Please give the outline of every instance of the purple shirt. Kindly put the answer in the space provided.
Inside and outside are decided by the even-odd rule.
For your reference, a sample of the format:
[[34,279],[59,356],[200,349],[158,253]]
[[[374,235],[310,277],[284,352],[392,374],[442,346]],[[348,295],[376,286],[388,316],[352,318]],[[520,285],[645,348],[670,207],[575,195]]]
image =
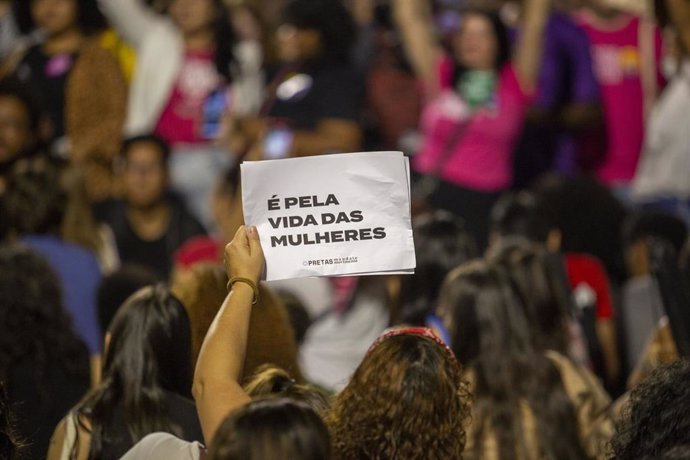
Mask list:
[[[556,111],[567,104],[597,104],[601,99],[598,82],[594,73],[589,40],[585,31],[567,15],[559,12],[552,12],[549,16],[544,33],[544,47],[536,94],[533,107],[547,111]],[[577,172],[576,150],[574,139],[560,128],[549,130],[541,126],[534,126],[525,132],[520,148],[526,151],[516,153],[518,160],[538,154],[548,163],[536,168],[546,167],[570,174]],[[522,172],[517,174],[527,174],[526,178],[518,178],[518,183],[522,181],[528,183],[543,170]],[[513,43],[516,39],[517,30],[512,30]]]
[[22,237],[22,241],[45,258],[58,277],[62,287],[64,305],[71,315],[74,331],[85,343],[91,355],[100,354],[102,346],[102,335],[97,321],[96,302],[97,291],[101,278],[101,272],[96,257],[89,251],[79,246],[66,242],[55,236],[49,235],[27,235]]
[[565,14],[554,12],[549,15],[544,34],[544,47],[538,85],[538,91],[534,105],[539,108],[553,109],[564,103],[596,103],[600,101],[599,87],[593,69],[589,40],[584,30]]

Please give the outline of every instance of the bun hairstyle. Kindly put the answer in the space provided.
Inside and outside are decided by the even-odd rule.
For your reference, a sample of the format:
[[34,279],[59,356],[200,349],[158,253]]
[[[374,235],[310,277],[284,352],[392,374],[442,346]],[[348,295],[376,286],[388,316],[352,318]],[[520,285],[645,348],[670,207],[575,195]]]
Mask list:
[[318,413],[323,415],[330,407],[330,403],[327,395],[322,391],[316,387],[310,384],[298,384],[286,371],[271,364],[259,366],[253,375],[248,378],[244,386],[244,390],[253,398],[258,398],[270,396],[279,396],[288,398],[305,403]]

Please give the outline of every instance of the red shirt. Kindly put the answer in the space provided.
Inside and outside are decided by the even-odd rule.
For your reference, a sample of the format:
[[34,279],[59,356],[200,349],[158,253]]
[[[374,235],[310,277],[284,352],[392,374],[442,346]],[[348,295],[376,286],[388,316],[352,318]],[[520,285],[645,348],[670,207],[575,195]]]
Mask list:
[[578,289],[588,289],[595,295],[595,314],[597,319],[608,319],[613,317],[613,306],[608,277],[604,268],[600,261],[592,256],[584,254],[569,253],[564,256],[567,274],[571,286],[576,295]]
[[191,144],[208,142],[201,134],[200,128],[203,116],[203,107],[207,98],[219,85],[221,80],[216,70],[213,53],[208,51],[188,50],[169,99],[163,110],[154,132],[172,145],[182,143]]

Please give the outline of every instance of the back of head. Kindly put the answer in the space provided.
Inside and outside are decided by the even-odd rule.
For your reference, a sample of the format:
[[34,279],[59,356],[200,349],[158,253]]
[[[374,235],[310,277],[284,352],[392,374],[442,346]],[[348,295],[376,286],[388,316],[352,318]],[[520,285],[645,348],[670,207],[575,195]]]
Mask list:
[[424,325],[426,316],[433,313],[438,300],[438,293],[446,274],[456,267],[480,255],[477,246],[471,235],[465,231],[462,221],[451,214],[443,211],[439,211],[417,218],[414,224],[414,235],[417,266],[413,275],[403,277],[401,282],[400,303],[400,315],[395,322],[416,325]]
[[464,424],[469,414],[469,394],[462,379],[461,370],[451,351],[429,333],[408,333],[403,329],[384,336],[372,346],[345,389],[336,397],[327,419],[333,435],[334,456],[344,459],[375,458],[382,459],[404,458],[409,459],[444,458],[460,458],[465,442]]
[[41,161],[28,163],[24,168],[14,171],[9,177],[4,198],[4,206],[11,231],[17,235],[30,234],[60,234],[67,204],[67,196],[60,183],[60,176],[58,168],[49,163]]
[[104,377],[111,377],[128,386],[123,387],[123,391],[138,390],[147,387],[158,387],[184,395],[189,395],[191,387],[190,332],[189,319],[181,302],[168,291],[161,283],[154,286],[144,287],[128,298],[115,315],[108,331],[110,339],[104,362]]
[[113,319],[108,331],[109,340],[104,359],[102,383],[88,395],[77,408],[78,415],[88,417],[91,427],[91,455],[97,459],[107,436],[115,409],[121,408],[126,415],[128,429],[135,441],[152,432],[163,431],[180,434],[179,429],[168,419],[165,403],[165,391],[189,397],[192,381],[189,320],[182,304],[162,284],[143,288],[131,296],[121,307]]
[[540,245],[521,240],[505,241],[494,249],[489,258],[490,262],[506,272],[520,300],[520,305],[525,307],[525,315],[529,324],[533,345],[540,350],[554,350],[567,354],[567,344],[564,326],[569,316],[571,292],[560,256],[550,253]]
[[[4,380],[15,364],[31,362],[39,385],[44,384],[41,380],[48,366],[57,367],[68,373],[83,374],[83,367],[87,354],[85,347],[73,333],[70,318],[62,304],[62,293],[58,279],[47,262],[36,253],[21,245],[2,245],[0,249],[0,380]],[[85,382],[87,376],[83,375]]]
[[688,236],[688,230],[684,221],[678,217],[670,213],[655,211],[642,211],[631,214],[625,221],[623,227],[623,238],[626,245],[630,245],[638,241],[650,238],[660,239],[672,244],[677,254],[681,252]]
[[306,403],[319,414],[325,414],[330,406],[329,400],[321,390],[310,384],[299,384],[284,370],[270,364],[266,364],[257,368],[254,374],[249,377],[243,387],[246,393],[253,398],[263,397],[273,395],[278,395]]
[[155,284],[157,280],[156,274],[152,272],[146,267],[135,265],[124,265],[118,271],[106,276],[102,279],[97,292],[97,298],[98,318],[101,331],[107,331],[119,307],[133,294],[140,289],[146,286]]
[[621,226],[627,213],[626,209],[615,197],[609,189],[595,180],[587,177],[571,178],[553,175],[544,177],[535,185],[534,192],[541,202],[547,219],[561,232],[561,249],[565,252],[576,252],[594,255],[604,263],[608,273],[615,282],[625,279],[626,273],[620,236]]
[[209,460],[272,460],[279,459],[302,460],[329,460],[331,456],[329,433],[325,425],[317,413],[305,403],[294,401],[288,398],[272,398],[254,400],[228,416],[217,431],[209,448]]
[[[244,369],[245,375],[250,375],[261,365],[270,363],[286,370],[298,380],[303,380],[297,360],[297,347],[292,329],[284,307],[266,285],[260,284],[260,301],[254,306],[250,321],[247,353]],[[198,264],[192,268],[191,276],[178,279],[172,287],[173,292],[180,298],[189,315],[192,331],[193,362],[195,362],[206,334],[227,295],[227,276],[222,266],[207,264]]]
[[[464,366],[473,366],[483,363],[489,366],[512,358],[521,361],[533,352],[529,328],[524,307],[504,272],[484,262],[478,261],[457,268],[448,275],[443,285],[439,307],[439,312],[448,328],[451,338],[451,347],[460,361]],[[503,379],[510,379],[504,369],[492,377]]]
[[547,239],[551,226],[543,209],[540,205],[539,199],[533,194],[527,191],[506,194],[499,199],[491,210],[491,230],[493,234],[501,238],[520,238],[539,243],[545,243]]
[[609,458],[616,460],[628,460],[644,458],[661,458],[661,454],[669,454],[663,458],[690,458],[686,456],[672,456],[674,448],[687,455],[690,442],[690,392],[689,388],[690,376],[690,361],[680,360],[656,369],[650,376],[631,392],[629,400],[623,411],[623,418],[611,443],[613,455]]

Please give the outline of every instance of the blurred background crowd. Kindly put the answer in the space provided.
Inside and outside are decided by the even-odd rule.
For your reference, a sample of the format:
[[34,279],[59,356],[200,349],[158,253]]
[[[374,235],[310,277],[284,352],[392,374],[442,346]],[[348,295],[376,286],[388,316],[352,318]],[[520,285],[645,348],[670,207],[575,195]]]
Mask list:
[[[690,3],[685,0],[0,0],[0,458],[119,458],[148,434],[166,431],[202,447],[219,437],[213,458],[280,458],[287,446],[251,456],[231,443],[254,438],[238,421],[262,410],[300,410],[318,414],[334,458],[466,458],[511,459],[646,458],[690,459],[690,293]],[[229,288],[223,250],[243,223],[239,166],[242,161],[399,149],[411,158],[413,225],[418,266],[413,276],[321,278],[260,283],[240,357],[239,381],[251,397],[278,393],[309,408],[246,406],[232,421],[208,431],[192,400],[192,374]],[[416,328],[375,343],[385,330],[398,327]],[[130,458],[178,458],[138,450]]]

